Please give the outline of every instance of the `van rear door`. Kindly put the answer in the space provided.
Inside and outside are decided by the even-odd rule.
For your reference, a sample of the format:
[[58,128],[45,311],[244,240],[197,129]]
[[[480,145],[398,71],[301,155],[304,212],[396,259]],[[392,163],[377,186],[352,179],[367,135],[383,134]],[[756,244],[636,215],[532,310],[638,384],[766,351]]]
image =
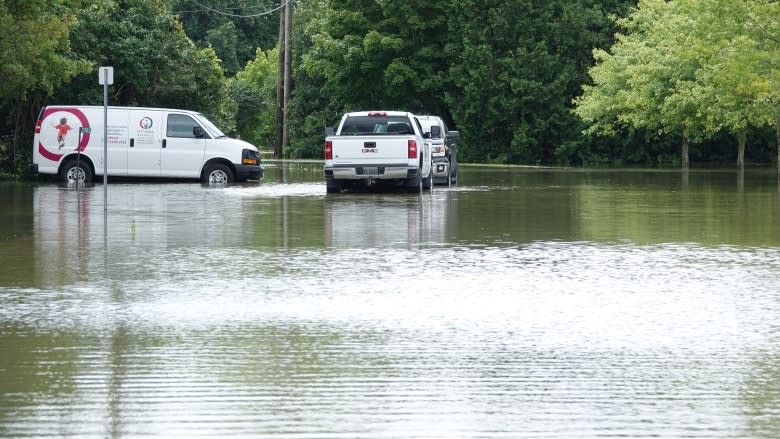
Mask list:
[[159,176],[161,172],[161,150],[163,131],[163,112],[161,111],[140,108],[130,110],[130,143],[128,149],[128,174],[138,176]]

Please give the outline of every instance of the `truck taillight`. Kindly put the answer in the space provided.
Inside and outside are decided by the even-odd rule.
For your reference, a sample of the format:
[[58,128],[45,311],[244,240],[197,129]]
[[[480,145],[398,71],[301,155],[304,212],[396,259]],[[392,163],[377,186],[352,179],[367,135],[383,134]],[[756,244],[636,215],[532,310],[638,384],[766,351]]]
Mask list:
[[387,116],[387,112],[369,112],[368,115],[370,117],[378,117]]
[[418,151],[417,150],[417,144],[415,140],[409,139],[408,142],[408,158],[411,159],[416,159]]
[[332,141],[325,141],[325,160],[331,160],[333,159],[332,148]]
[[38,134],[40,133],[42,124],[42,119],[38,119],[36,123],[35,129],[35,133]]

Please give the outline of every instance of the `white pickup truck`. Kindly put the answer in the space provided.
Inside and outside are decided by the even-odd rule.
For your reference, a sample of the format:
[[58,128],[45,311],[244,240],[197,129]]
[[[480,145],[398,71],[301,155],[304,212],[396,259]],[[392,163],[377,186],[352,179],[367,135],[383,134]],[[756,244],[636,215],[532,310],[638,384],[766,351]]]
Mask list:
[[459,131],[450,131],[441,117],[429,115],[423,116],[418,115],[417,117],[423,128],[423,137],[431,142],[433,174],[433,183],[448,185],[457,183],[458,173],[458,156],[457,140],[460,136]]
[[343,189],[354,189],[381,187],[391,187],[404,188],[412,192],[420,192],[431,187],[432,183],[431,150],[429,142],[424,141],[419,120],[412,113],[397,111],[370,111],[366,112],[353,112],[343,115],[338,128],[325,138],[325,160],[324,171],[328,193],[339,192]]

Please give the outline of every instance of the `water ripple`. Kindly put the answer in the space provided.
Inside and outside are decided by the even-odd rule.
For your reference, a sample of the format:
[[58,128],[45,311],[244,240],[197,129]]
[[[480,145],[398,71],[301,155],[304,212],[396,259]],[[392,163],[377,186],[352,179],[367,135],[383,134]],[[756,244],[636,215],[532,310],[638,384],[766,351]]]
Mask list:
[[[93,267],[89,282],[78,282],[58,290],[0,289],[0,327],[8,344],[0,348],[0,370],[13,372],[17,383],[2,381],[4,405],[0,405],[1,436],[117,437],[266,437],[283,438],[606,437],[770,437],[780,432],[777,328],[780,251],[768,248],[703,247],[684,244],[643,246],[545,241],[525,245],[350,249],[333,248],[263,251],[241,248],[180,248],[149,251],[142,260],[111,254],[111,276],[100,280],[101,266]],[[36,376],[38,391],[25,388],[25,376]],[[743,425],[744,413],[754,413],[755,424]],[[426,264],[423,276],[416,264]],[[12,415],[2,407],[17,407]]]

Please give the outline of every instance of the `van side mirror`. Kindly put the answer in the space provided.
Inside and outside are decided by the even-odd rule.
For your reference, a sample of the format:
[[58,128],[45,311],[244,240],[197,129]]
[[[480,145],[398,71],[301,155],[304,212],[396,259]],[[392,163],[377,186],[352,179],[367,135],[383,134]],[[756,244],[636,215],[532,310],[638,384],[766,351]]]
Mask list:
[[424,131],[422,137],[425,139],[430,139],[431,137],[431,132],[429,131]]
[[324,129],[325,135],[326,137],[331,136],[333,136],[335,133],[335,129],[332,127],[325,127]]
[[441,127],[437,125],[435,125],[431,127],[430,138],[441,138]]
[[202,127],[198,126],[194,126],[193,129],[193,134],[195,138],[201,138],[205,137],[205,132]]

